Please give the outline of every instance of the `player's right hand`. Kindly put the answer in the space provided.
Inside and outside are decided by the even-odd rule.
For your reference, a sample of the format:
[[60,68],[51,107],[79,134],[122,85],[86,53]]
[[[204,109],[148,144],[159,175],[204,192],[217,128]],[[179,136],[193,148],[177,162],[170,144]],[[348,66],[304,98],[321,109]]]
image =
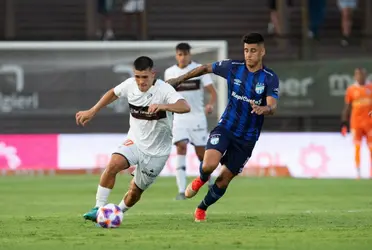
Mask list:
[[79,125],[84,126],[94,117],[95,113],[94,111],[90,110],[84,110],[86,111],[81,111],[77,112],[75,117],[76,119],[76,124]]
[[348,132],[348,126],[347,122],[342,122],[341,129],[341,134],[344,136],[346,136]]

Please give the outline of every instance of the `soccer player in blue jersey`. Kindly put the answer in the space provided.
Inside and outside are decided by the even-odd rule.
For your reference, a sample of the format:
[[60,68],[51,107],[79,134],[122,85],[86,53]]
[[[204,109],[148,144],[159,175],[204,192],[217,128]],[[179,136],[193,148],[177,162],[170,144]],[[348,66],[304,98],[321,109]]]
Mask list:
[[188,186],[184,195],[188,198],[195,196],[199,190],[209,179],[211,174],[218,166],[220,162],[222,166],[221,171],[214,184],[195,211],[194,216],[197,222],[206,220],[206,209],[213,204],[223,196],[231,180],[242,171],[245,165],[251,156],[256,142],[259,138],[265,115],[272,115],[276,111],[279,88],[279,81],[277,75],[270,69],[264,66],[262,61],[265,54],[264,40],[261,34],[254,33],[243,36],[244,50],[244,60],[225,60],[200,66],[189,72],[176,78],[170,79],[167,82],[175,87],[186,80],[206,74],[213,73],[226,79],[228,86],[228,103],[226,108],[216,127],[210,133],[206,148],[204,158],[200,165],[200,176],[193,180]]

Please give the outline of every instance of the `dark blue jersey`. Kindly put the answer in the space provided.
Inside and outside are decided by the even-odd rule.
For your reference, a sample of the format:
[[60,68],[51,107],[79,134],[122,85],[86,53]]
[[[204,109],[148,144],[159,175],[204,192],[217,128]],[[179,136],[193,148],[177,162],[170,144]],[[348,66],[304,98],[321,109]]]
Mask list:
[[262,69],[253,73],[249,72],[244,61],[238,60],[223,60],[212,64],[213,73],[226,79],[228,86],[228,104],[219,122],[219,125],[224,127],[233,133],[233,135],[240,139],[247,140],[258,140],[264,120],[264,115],[251,114],[252,109],[249,102],[253,100],[257,106],[266,106],[266,97],[271,96],[278,99],[279,87],[279,80],[275,73],[271,70],[265,67]]

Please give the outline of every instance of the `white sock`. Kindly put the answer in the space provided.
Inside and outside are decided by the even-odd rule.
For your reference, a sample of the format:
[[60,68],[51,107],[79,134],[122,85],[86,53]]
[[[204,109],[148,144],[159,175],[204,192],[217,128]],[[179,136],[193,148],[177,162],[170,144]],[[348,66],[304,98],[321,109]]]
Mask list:
[[176,179],[178,187],[179,193],[184,193],[186,188],[186,156],[184,155],[177,155],[176,175]]
[[208,181],[208,185],[210,186],[214,184],[214,179],[212,177],[212,175]]
[[128,209],[129,211],[130,206],[129,208],[125,203],[123,198],[119,204],[119,206],[123,213],[125,213]]
[[104,206],[107,202],[109,195],[111,191],[111,189],[103,187],[99,185],[97,190],[96,197],[96,207],[100,207]]

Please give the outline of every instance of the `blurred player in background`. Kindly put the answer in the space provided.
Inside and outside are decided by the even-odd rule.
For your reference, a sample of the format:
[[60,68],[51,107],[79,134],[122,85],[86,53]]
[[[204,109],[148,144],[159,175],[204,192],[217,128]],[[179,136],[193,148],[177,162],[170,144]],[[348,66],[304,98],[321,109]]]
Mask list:
[[[203,159],[208,135],[206,114],[212,113],[216,102],[217,94],[210,75],[206,74],[206,75],[196,77],[181,83],[176,89],[186,100],[189,104],[191,108],[191,112],[184,114],[174,114],[173,135],[173,141],[177,148],[177,154],[176,177],[179,192],[175,200],[185,200],[186,178],[186,161],[187,145],[189,142],[194,146],[196,154],[201,162]],[[177,64],[167,69],[166,68],[164,79],[165,81],[169,79],[178,77],[202,65],[192,61],[190,52],[191,46],[187,43],[181,43],[176,46],[176,56]],[[209,102],[204,106],[204,90],[205,88],[210,95]],[[211,180],[209,184],[213,184]]]
[[372,109],[372,85],[367,83],[367,73],[365,69],[361,68],[356,68],[354,74],[355,83],[348,87],[345,94],[345,103],[342,115],[342,124],[341,133],[345,136],[347,133],[349,127],[352,134],[355,147],[355,165],[357,172],[357,178],[361,178],[360,167],[360,158],[361,142],[363,138],[366,138],[369,149],[371,153],[371,165],[372,163],[372,122],[369,116],[369,113]]
[[186,197],[190,198],[196,195],[199,190],[208,180],[210,176],[220,163],[222,164],[222,169],[214,184],[209,190],[207,194],[194,212],[195,221],[204,221],[206,218],[206,211],[209,206],[213,204],[224,195],[227,188],[232,179],[242,171],[245,165],[250,158],[256,142],[259,138],[265,115],[272,115],[276,111],[279,88],[279,82],[278,78],[274,72],[263,65],[262,61],[265,54],[264,40],[261,34],[256,33],[252,33],[243,37],[244,49],[244,56],[245,60],[225,60],[205,65],[200,66],[189,72],[177,78],[168,80],[171,85],[176,86],[189,79],[209,73],[213,73],[227,79],[228,89],[228,104],[218,124],[211,132],[209,136],[203,161],[200,166],[200,176],[193,180],[188,186],[185,193]]
[[134,176],[132,180],[128,191],[119,205],[119,206],[124,213],[131,207],[138,202],[142,194],[154,181],[164,167],[171,151],[172,143],[172,131],[173,113],[185,113],[190,111],[190,108],[186,101],[168,84],[161,80],[154,78],[155,74],[153,70],[153,61],[148,57],[141,56],[134,61],[134,77],[128,79],[109,91],[99,100],[95,106],[90,109],[85,111],[81,111],[76,114],[76,123],[83,126],[87,124],[97,113],[101,109],[121,97],[127,97],[130,110],[130,127],[127,139],[112,155],[109,163],[105,170],[102,174],[96,195],[96,206],[83,215],[84,218],[96,222],[98,208],[106,204],[110,193],[114,186],[117,173],[128,168],[133,165],[137,165]]

